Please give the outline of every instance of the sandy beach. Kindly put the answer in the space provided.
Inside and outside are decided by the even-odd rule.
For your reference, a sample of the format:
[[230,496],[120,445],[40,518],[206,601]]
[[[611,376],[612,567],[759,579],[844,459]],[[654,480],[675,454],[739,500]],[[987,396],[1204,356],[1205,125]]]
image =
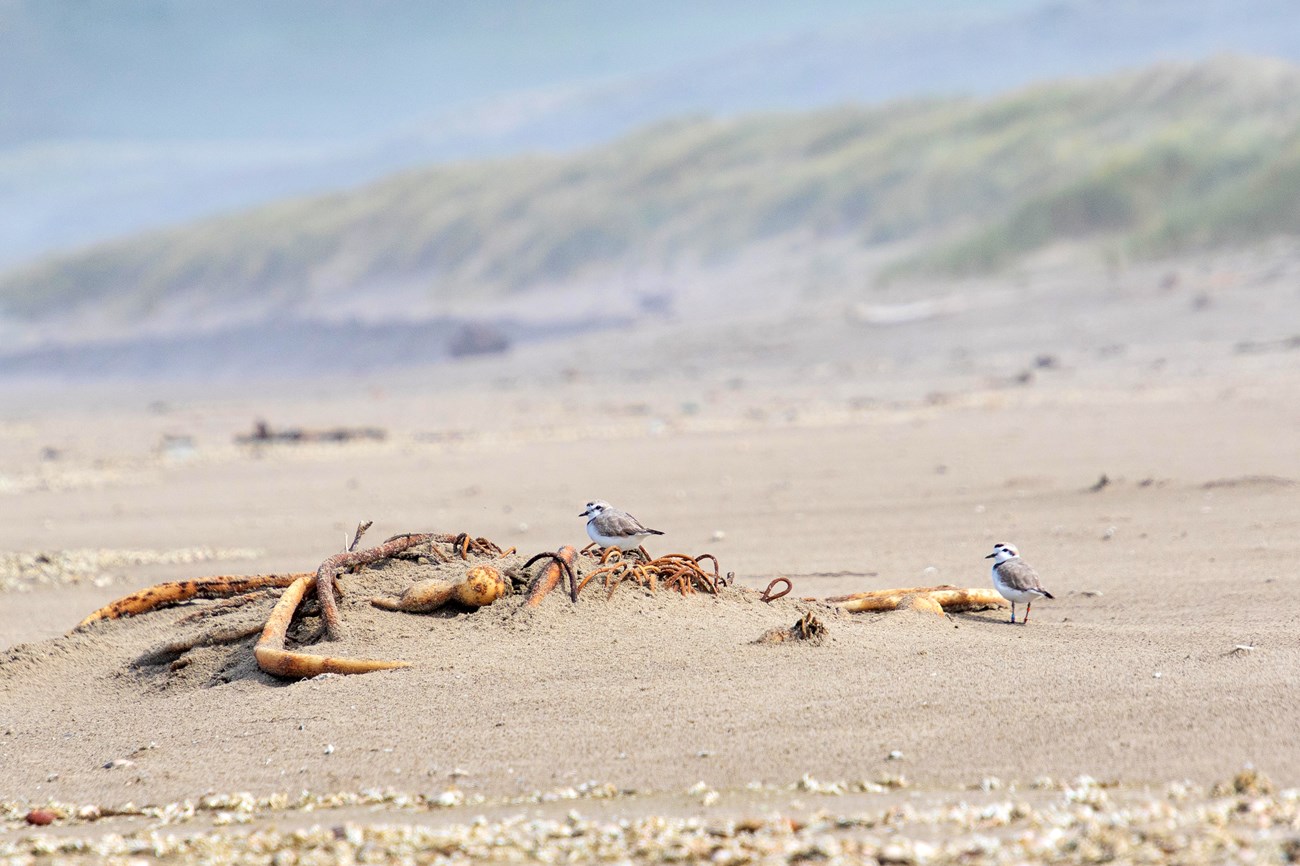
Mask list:
[[[638,378],[664,337],[639,333],[616,378],[585,363],[620,344],[604,336],[536,358],[487,361],[374,380],[246,387],[129,386],[8,392],[2,430],[0,512],[9,551],[0,601],[0,762],[5,808],[0,844],[17,863],[52,838],[71,856],[94,857],[114,832],[134,839],[177,821],[190,859],[219,824],[306,839],[317,822],[360,834],[470,832],[475,821],[669,821],[744,824],[799,845],[834,839],[845,856],[876,856],[880,815],[904,810],[891,838],[937,860],[958,856],[942,846],[976,832],[982,809],[1008,808],[987,858],[1051,858],[1012,844],[1027,827],[1057,823],[1092,839],[1073,811],[1091,797],[1139,811],[1157,802],[1199,839],[1207,809],[1222,808],[1231,828],[1237,796],[1264,798],[1247,844],[1276,859],[1293,836],[1300,755],[1290,735],[1300,711],[1297,585],[1300,382],[1286,353],[1234,353],[1226,343],[1163,349],[1156,365],[1136,349],[1120,360],[1078,355],[1018,383],[1012,374],[1034,356],[869,373],[863,365],[766,367],[692,357]],[[311,614],[290,635],[332,655],[405,659],[406,670],[285,682],[257,670],[251,637],[150,660],[150,650],[219,621],[257,626],[274,599],[196,620],[202,601],[70,631],[93,608],[148,584],[201,575],[314,571],[363,519],[375,521],[368,543],[402,532],[470,532],[519,551],[499,565],[585,540],[581,504],[604,497],[665,532],[651,552],[713,553],[737,584],[717,596],[590,586],[575,606],[559,591],[532,610],[515,594],[477,612],[395,613],[367,604],[423,576],[414,564],[382,563],[343,579],[346,640],[319,644]],[[985,555],[997,541],[1016,543],[1057,599],[1035,603],[1030,625],[1009,625],[1006,612],[849,614],[806,599],[891,587],[990,586]],[[383,442],[237,445],[259,417],[278,425],[383,427]],[[754,642],[811,611],[827,626],[821,646]],[[794,582],[792,595],[767,605],[752,592],[780,575]],[[45,804],[61,816],[38,837],[23,818]],[[1230,781],[1249,767],[1272,782],[1242,795]]]

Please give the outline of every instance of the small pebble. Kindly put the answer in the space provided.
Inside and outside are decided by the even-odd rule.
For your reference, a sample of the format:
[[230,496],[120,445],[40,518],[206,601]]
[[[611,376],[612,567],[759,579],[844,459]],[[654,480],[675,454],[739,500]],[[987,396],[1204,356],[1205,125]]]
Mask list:
[[38,826],[45,826],[53,823],[57,816],[53,811],[46,809],[33,809],[26,814],[25,819],[28,824]]

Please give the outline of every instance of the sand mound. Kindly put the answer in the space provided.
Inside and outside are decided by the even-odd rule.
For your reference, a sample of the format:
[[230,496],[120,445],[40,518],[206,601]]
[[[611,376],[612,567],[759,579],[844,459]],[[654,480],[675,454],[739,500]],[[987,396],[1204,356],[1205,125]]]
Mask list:
[[[693,617],[726,618],[737,632],[751,627],[756,636],[771,620],[772,609],[752,590],[728,587],[715,596],[700,592],[685,596],[663,588],[656,591],[627,579],[612,587],[598,574],[575,606],[562,585],[536,609],[523,604],[527,586],[544,562],[524,571],[527,558],[521,554],[445,562],[432,555],[426,543],[397,558],[383,560],[339,579],[346,632],[342,640],[326,641],[320,611],[310,595],[299,610],[288,635],[287,647],[335,656],[404,659],[418,665],[461,654],[465,640],[484,640],[501,647],[544,639],[562,641],[604,632],[614,644],[620,631],[635,629],[638,623],[680,616],[686,633]],[[108,640],[127,653],[143,647],[119,672],[147,691],[217,687],[243,681],[273,686],[284,682],[258,669],[251,649],[280,592],[272,591],[217,601],[199,601],[124,619],[99,621],[41,647],[15,647],[10,661],[47,659],[52,655],[97,655],[96,639]],[[510,595],[487,607],[475,611],[453,603],[428,613],[408,613],[383,610],[371,604],[371,598],[396,598],[410,586],[431,579],[458,582],[473,565],[487,562],[500,571],[513,587]],[[793,621],[815,606],[823,618],[845,617],[827,606],[792,601],[777,606]],[[580,580],[600,568],[599,560],[580,555],[575,572]]]
[[[416,549],[410,557],[380,561],[341,578],[344,639],[325,642],[320,614],[309,596],[288,633],[288,647],[340,657],[403,660],[411,667],[353,676],[327,675],[295,681],[273,678],[256,667],[252,646],[275,598],[193,602],[125,619],[101,621],[57,639],[14,647],[0,666],[0,759],[16,790],[72,802],[163,803],[209,792],[277,793],[382,790],[515,796],[590,782],[643,791],[815,778],[872,780],[884,776],[970,785],[990,776],[1027,779],[1089,772],[1154,777],[1176,719],[1210,719],[1203,694],[1265,694],[1280,670],[1251,657],[1204,655],[1181,663],[1158,644],[1133,644],[1122,659],[1095,625],[1068,623],[1093,601],[1045,611],[1030,627],[1008,625],[1004,611],[941,615],[922,609],[856,614],[792,595],[766,604],[756,590],[734,586],[686,595],[624,581],[609,594],[597,578],[574,605],[561,587],[533,608],[524,603],[523,554],[494,561],[517,590],[485,608],[414,614],[377,609],[370,598],[398,595],[416,581],[459,577],[478,560],[443,562]],[[1241,764],[1238,756],[1188,752],[1187,766]],[[759,641],[772,632],[802,631],[820,640]],[[1017,722],[989,727],[976,721],[997,716]],[[1072,719],[1072,740],[1059,740],[1064,718]],[[599,565],[581,557],[579,578]],[[1240,750],[1257,748],[1252,732]]]
[[[515,585],[515,593],[475,612],[451,605],[431,613],[409,614],[372,607],[371,597],[398,595],[417,580],[459,578],[477,560],[442,562],[414,550],[413,558],[384,560],[340,579],[345,639],[326,642],[315,601],[305,601],[289,633],[288,647],[343,657],[401,659],[412,665],[406,670],[291,682],[273,677],[258,669],[251,648],[276,598],[263,594],[244,604],[200,600],[123,619],[97,621],[59,639],[13,647],[0,667],[0,693],[17,711],[0,720],[25,741],[19,768],[33,780],[53,776],[84,800],[117,788],[128,774],[134,789],[122,797],[153,790],[161,798],[209,788],[274,790],[322,782],[311,765],[290,770],[261,756],[287,750],[320,758],[331,743],[329,771],[352,766],[359,773],[378,747],[407,755],[392,770],[425,751],[432,729],[474,731],[480,749],[457,758],[418,760],[441,768],[448,759],[494,769],[506,782],[533,758],[554,775],[554,756],[544,754],[561,731],[533,730],[523,753],[502,752],[498,737],[513,737],[545,718],[587,717],[583,737],[624,726],[647,732],[680,722],[690,728],[725,715],[716,702],[805,658],[808,650],[752,646],[754,639],[773,627],[787,627],[815,609],[832,647],[854,619],[827,606],[789,599],[764,604],[756,591],[732,587],[686,595],[624,581],[609,595],[598,577],[574,605],[560,588],[534,608],[525,606],[523,556],[515,553],[492,561]],[[96,719],[95,732],[62,731],[49,740],[50,711],[74,729],[73,719]],[[579,578],[600,566],[594,559],[579,557]],[[329,730],[319,743],[303,731],[320,724]],[[205,779],[213,765],[225,786]],[[204,773],[205,782],[179,780]]]

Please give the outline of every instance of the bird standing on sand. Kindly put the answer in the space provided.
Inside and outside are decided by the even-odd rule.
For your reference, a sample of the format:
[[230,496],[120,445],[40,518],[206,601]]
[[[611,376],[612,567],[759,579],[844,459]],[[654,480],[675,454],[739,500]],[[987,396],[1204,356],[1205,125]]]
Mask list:
[[994,560],[991,572],[993,583],[997,591],[1011,603],[1011,623],[1015,623],[1015,607],[1017,602],[1024,602],[1026,606],[1022,624],[1028,623],[1032,600],[1043,597],[1053,600],[1054,596],[1041,585],[1039,576],[1035,569],[1020,559],[1017,548],[1011,544],[998,543],[994,545],[993,552],[984,558]]
[[584,511],[579,516],[588,517],[587,526],[587,533],[592,540],[603,548],[616,547],[623,551],[638,549],[648,561],[650,557],[640,546],[643,540],[652,535],[663,535],[662,531],[647,528],[636,518],[602,500],[594,500],[587,503]]

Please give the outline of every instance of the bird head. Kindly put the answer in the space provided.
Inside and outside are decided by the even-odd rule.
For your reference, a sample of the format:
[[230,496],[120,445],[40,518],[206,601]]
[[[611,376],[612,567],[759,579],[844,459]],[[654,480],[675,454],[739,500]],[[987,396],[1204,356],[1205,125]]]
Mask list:
[[994,545],[993,553],[987,554],[986,559],[994,559],[996,564],[1000,563],[1019,556],[1018,549],[1012,544],[998,543]]

